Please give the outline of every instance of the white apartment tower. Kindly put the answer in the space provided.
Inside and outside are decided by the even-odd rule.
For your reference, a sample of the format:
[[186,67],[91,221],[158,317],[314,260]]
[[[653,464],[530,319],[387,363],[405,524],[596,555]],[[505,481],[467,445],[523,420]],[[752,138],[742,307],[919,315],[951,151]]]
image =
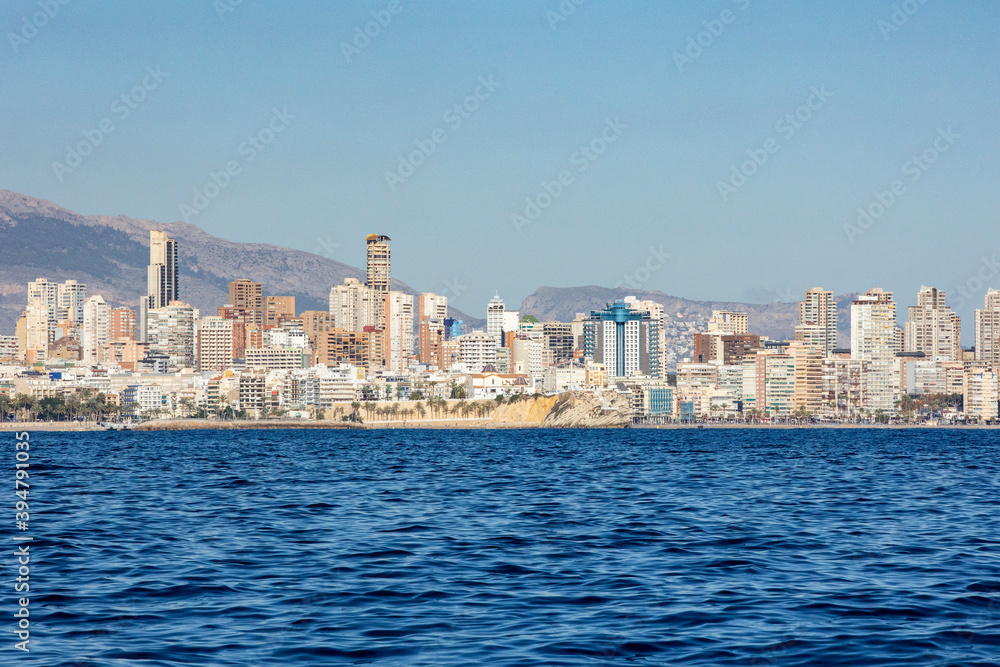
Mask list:
[[[821,346],[824,352],[824,356],[829,356],[836,347],[837,337],[837,304],[833,297],[832,291],[824,290],[820,287],[815,287],[806,291],[804,300],[799,303],[799,326],[803,327],[803,332],[809,334],[801,340]],[[818,330],[806,329],[804,327],[818,327]]]
[[884,291],[880,288],[874,288],[853,300],[851,308],[851,359],[870,361],[870,370],[867,376],[867,407],[872,410],[894,411],[899,386],[895,380],[894,361],[899,346],[898,328],[896,324],[896,306],[891,292]]
[[1000,363],[1000,290],[990,288],[985,297],[984,308],[975,310],[975,356],[977,360],[989,361],[995,369]]
[[495,342],[495,346],[498,348],[503,346],[503,335],[506,309],[503,301],[497,293],[489,302],[487,308],[487,334],[491,336]]
[[98,350],[99,346],[106,344],[110,341],[110,307],[99,294],[88,299],[83,307],[83,325],[81,346],[83,354],[83,361],[88,364],[96,364],[98,359]]
[[376,326],[376,304],[377,296],[375,291],[355,278],[347,278],[342,285],[331,288],[329,300],[330,328],[337,328],[349,331],[363,331],[365,326]]
[[905,327],[905,352],[923,352],[928,359],[939,361],[961,361],[961,328],[960,319],[954,311],[945,304],[945,293],[933,287],[921,286],[918,296],[917,305],[908,308],[908,317]]
[[414,301],[413,296],[396,291],[391,291],[386,294],[384,307],[385,319],[385,341],[386,369],[399,374],[408,368],[408,360],[414,351]]

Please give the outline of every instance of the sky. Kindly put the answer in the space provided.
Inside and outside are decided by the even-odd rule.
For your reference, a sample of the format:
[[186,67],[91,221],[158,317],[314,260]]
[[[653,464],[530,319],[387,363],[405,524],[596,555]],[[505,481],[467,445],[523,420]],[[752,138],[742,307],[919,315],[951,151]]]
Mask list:
[[879,286],[895,292],[903,314],[922,284],[942,288],[965,321],[963,340],[970,341],[973,308],[981,306],[987,286],[1000,287],[996,156],[1000,151],[1000,4],[989,0],[807,3],[743,0],[607,3],[594,0],[465,2],[394,0],[277,3],[260,0],[193,0],[162,3],[97,0],[5,0],[0,11],[0,187],[43,198],[81,213],[188,222],[229,240],[273,243],[364,266],[364,235],[377,232],[392,237],[394,275],[419,290],[447,294],[451,304],[480,317],[495,291],[514,307],[539,286],[624,285],[702,300],[793,301],[814,285],[842,293]]

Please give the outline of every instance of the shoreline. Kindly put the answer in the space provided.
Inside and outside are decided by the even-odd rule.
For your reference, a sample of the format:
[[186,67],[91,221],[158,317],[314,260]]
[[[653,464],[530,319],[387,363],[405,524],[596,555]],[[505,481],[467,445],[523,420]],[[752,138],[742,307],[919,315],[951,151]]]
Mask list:
[[[546,426],[542,423],[525,421],[497,422],[485,417],[484,419],[454,419],[389,422],[355,423],[326,420],[260,420],[228,421],[185,419],[152,421],[122,429],[110,429],[94,423],[44,422],[0,423],[0,432],[92,432],[123,430],[143,432],[193,430],[382,430],[438,429],[449,430],[501,430],[539,428],[627,430],[620,426]],[[882,424],[745,424],[729,423],[683,424],[671,423],[631,425],[626,429],[649,430],[667,429],[674,430],[720,429],[891,429],[895,430],[916,429],[965,430],[974,429],[998,429],[1000,425],[972,424],[968,425]]]

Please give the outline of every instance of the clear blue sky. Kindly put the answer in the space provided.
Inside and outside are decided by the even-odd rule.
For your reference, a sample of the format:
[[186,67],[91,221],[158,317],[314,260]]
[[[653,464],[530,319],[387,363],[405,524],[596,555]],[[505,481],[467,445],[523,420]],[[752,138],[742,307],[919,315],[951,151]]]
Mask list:
[[[191,222],[229,240],[269,242],[321,253],[357,266],[364,265],[363,235],[377,231],[393,237],[393,273],[418,289],[449,293],[455,305],[480,316],[495,289],[513,306],[538,286],[615,285],[627,274],[642,287],[697,299],[791,300],[817,284],[839,293],[879,286],[894,290],[902,308],[912,303],[921,283],[945,289],[951,301],[999,250],[997,156],[1000,152],[1000,4],[990,0],[910,2],[915,11],[890,33],[894,2],[780,3],[755,0],[653,3],[584,2],[557,23],[558,1],[444,2],[401,0],[400,11],[348,60],[342,45],[394,2],[243,1],[220,16],[219,8],[236,0],[153,3],[71,0],[28,39],[22,21],[40,11],[39,0],[5,0],[0,18],[5,38],[0,48],[0,185],[83,212],[175,221],[215,173],[233,161],[240,172]],[[571,180],[534,222],[518,231],[511,219],[566,169]],[[902,188],[885,214],[850,242],[844,228],[898,179]],[[53,165],[106,118],[114,128],[73,170],[56,175]],[[434,153],[391,191],[384,175],[440,127]],[[749,152],[767,153],[767,161],[724,201],[718,185]],[[256,155],[240,142],[269,126],[275,108],[293,115]],[[927,170],[906,169],[908,159],[934,147],[940,128],[953,134]],[[480,77],[495,80],[465,119],[445,112],[476,92]],[[148,67],[167,73],[127,109],[120,99],[146,78]],[[602,135],[614,139],[593,161],[574,152]],[[815,106],[797,128],[777,123],[809,100]],[[651,246],[671,255],[657,271],[644,271]],[[675,55],[710,28],[700,38],[705,47],[679,66]],[[969,340],[972,308],[983,300],[984,285],[961,310]],[[982,269],[988,284],[1000,287],[1000,266]],[[609,118],[625,126],[605,131]]]

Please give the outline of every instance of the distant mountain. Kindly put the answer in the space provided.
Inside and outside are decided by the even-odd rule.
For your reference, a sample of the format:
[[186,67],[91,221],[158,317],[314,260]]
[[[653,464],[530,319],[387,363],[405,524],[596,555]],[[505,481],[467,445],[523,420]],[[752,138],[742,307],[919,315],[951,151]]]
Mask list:
[[[229,282],[240,277],[261,281],[265,295],[295,295],[297,310],[327,310],[329,289],[349,277],[365,280],[365,271],[315,254],[266,244],[232,242],[210,235],[195,225],[179,222],[165,224],[125,217],[83,216],[52,203],[7,190],[0,190],[0,333],[12,333],[17,319],[26,304],[27,283],[40,277],[59,282],[72,278],[88,285],[88,297],[100,293],[109,303],[136,308],[146,288],[146,269],[149,259],[149,229],[163,230],[178,241],[180,270],[179,283],[181,299],[200,309],[203,314],[215,314],[217,306],[227,303]],[[452,308],[452,315],[473,327],[485,326],[484,320],[472,318]],[[418,291],[395,279],[392,288],[415,295]],[[359,244],[365,234],[358,233]]]
[[[794,328],[798,321],[798,302],[775,302],[767,304],[715,301],[695,301],[669,295],[662,292],[588,286],[567,288],[540,287],[522,302],[521,314],[532,314],[541,321],[571,321],[577,313],[585,313],[603,308],[605,304],[632,294],[641,300],[650,300],[664,305],[666,318],[673,324],[668,326],[668,337],[672,328],[679,337],[691,330],[703,330],[713,310],[727,310],[748,312],[750,332],[776,339],[794,339]],[[850,304],[857,294],[847,294],[836,297],[838,304],[838,345],[845,347],[849,346]]]

